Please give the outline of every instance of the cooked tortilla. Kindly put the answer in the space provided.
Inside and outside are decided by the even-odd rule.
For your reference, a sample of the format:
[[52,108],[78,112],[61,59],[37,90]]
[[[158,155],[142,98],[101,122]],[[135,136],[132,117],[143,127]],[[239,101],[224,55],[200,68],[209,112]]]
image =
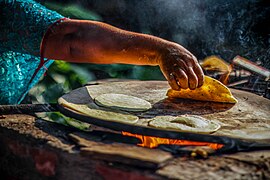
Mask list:
[[127,111],[136,112],[145,111],[151,108],[152,107],[150,103],[147,101],[143,99],[136,97],[128,95],[120,94],[116,94],[110,93],[108,94],[104,94],[100,95],[95,98],[95,103],[100,106],[113,109]]
[[203,69],[208,70],[217,70],[223,72],[230,72],[232,71],[232,67],[224,60],[216,56],[210,56],[206,58],[203,61],[201,65]]
[[179,90],[181,91],[176,91],[170,88],[167,92],[167,96],[173,98],[180,98],[197,100],[206,101],[220,102],[227,103],[237,103],[237,99],[235,99],[230,91],[227,87],[217,80],[214,79],[208,76],[205,76],[205,80],[204,85],[199,88],[194,89],[196,90],[184,89]]
[[109,121],[124,123],[129,124],[133,124],[137,122],[139,118],[137,116],[129,114],[130,113],[118,111],[114,111],[96,106],[94,103],[90,104],[76,104],[68,102],[62,98],[61,97],[58,101],[59,104],[63,106],[71,109],[77,112],[90,117],[99,119]]
[[222,135],[229,136],[235,138],[244,139],[255,140],[259,140],[270,139],[270,129],[268,128],[263,128],[265,127],[260,128],[256,127],[258,128],[243,129],[239,130],[240,129],[230,130],[221,130],[223,131],[219,133]]
[[149,122],[149,126],[151,126],[157,128],[168,130],[174,130],[183,132],[200,133],[209,134],[217,131],[220,127],[221,126],[213,121],[208,120],[202,117],[194,115],[183,115],[181,116],[176,117],[168,116],[158,116],[154,118]]

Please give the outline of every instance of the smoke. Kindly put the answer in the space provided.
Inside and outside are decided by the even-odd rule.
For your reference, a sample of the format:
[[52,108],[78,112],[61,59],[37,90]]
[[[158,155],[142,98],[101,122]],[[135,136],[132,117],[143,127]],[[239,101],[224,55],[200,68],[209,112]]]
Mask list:
[[217,55],[230,62],[234,56],[239,55],[254,61],[260,61],[263,66],[270,68],[270,63],[269,59],[270,55],[270,0],[150,0],[112,0],[108,1],[90,0],[76,0],[76,3],[88,8],[90,11],[94,11],[101,15],[104,21],[115,26],[125,29],[138,32],[149,33],[181,44],[189,50],[200,59],[204,58],[211,55]]
[[156,35],[176,42],[181,44],[194,53],[199,59],[211,55],[218,55],[229,61],[236,55],[240,55],[254,61],[261,61],[264,66],[270,68],[270,64],[269,60],[270,54],[270,7],[269,2],[254,0],[224,0],[220,1],[214,0],[169,0],[157,0],[153,1],[140,1],[133,5],[137,15],[133,14],[133,16],[137,16],[138,20],[138,25],[143,32],[151,32]]

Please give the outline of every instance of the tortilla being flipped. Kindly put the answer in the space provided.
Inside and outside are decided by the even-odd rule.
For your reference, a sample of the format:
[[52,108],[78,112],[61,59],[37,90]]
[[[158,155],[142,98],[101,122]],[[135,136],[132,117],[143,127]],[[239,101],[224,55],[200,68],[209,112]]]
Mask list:
[[217,131],[220,127],[221,126],[213,121],[208,120],[202,117],[194,115],[184,115],[176,117],[168,116],[158,116],[154,118],[149,122],[149,126],[151,126],[157,128],[168,130],[174,130],[182,132],[184,132],[198,133],[209,134]]
[[108,121],[124,123],[129,124],[135,124],[138,120],[139,119],[137,116],[129,114],[130,113],[119,111],[114,111],[107,109],[98,107],[98,106],[93,103],[89,104],[76,104],[68,102],[62,98],[59,98],[58,103],[63,106],[71,109],[77,112],[90,117]]
[[237,103],[237,99],[233,97],[233,96],[229,89],[219,81],[208,76],[205,76],[205,81],[203,85],[199,88],[194,89],[196,90],[184,89],[179,90],[181,91],[176,91],[172,89],[167,90],[167,95],[168,97],[177,98],[191,99],[195,100],[208,101],[218,102],[229,103]]
[[126,111],[135,112],[145,111],[151,108],[152,107],[150,103],[147,101],[143,99],[136,97],[128,95],[120,94],[108,93],[110,94],[104,94],[100,95],[95,98],[95,103],[100,106],[113,109]]

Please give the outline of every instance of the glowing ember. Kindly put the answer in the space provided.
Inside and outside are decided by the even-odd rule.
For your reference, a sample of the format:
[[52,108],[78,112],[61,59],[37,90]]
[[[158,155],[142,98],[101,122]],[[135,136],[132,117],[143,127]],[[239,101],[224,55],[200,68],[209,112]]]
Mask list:
[[138,135],[139,134],[134,134],[127,132],[122,132],[123,135],[128,136],[135,137],[141,140],[143,142],[140,144],[136,144],[143,147],[153,148],[157,147],[162,144],[167,144],[185,146],[208,146],[215,150],[219,149],[223,147],[223,144],[211,143],[205,142],[201,142],[184,140],[180,140],[164,138],[148,136]]
[[220,79],[218,80],[221,82],[225,85],[228,85],[229,79],[229,78],[231,71],[229,71],[221,75]]

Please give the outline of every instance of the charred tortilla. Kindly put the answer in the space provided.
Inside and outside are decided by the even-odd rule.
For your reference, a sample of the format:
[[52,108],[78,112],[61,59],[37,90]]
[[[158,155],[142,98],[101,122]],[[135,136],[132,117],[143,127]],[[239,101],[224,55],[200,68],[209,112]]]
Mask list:
[[135,124],[138,120],[139,119],[137,116],[129,114],[130,113],[125,112],[108,110],[108,109],[97,107],[94,103],[90,104],[76,104],[68,102],[62,98],[61,97],[58,101],[59,104],[63,106],[71,109],[77,112],[90,117],[104,120],[108,121],[119,122],[129,124]]
[[180,91],[176,91],[170,88],[167,92],[167,96],[173,98],[180,98],[197,100],[206,101],[220,102],[227,103],[237,103],[237,101],[233,96],[229,89],[219,81],[212,78],[208,76],[205,76],[205,81],[203,85],[203,86],[194,90],[186,89],[181,89]]
[[168,116],[158,116],[149,122],[149,126],[161,129],[170,130],[174,130],[183,132],[200,133],[208,134],[212,133],[216,131],[220,128],[220,125],[212,121],[206,119],[202,117],[193,115],[185,115],[176,117]]
[[151,108],[152,107],[150,103],[147,101],[143,99],[136,97],[122,94],[118,94],[111,93],[107,94],[104,94],[100,95],[95,98],[95,103],[100,106],[113,109],[127,111],[136,112],[145,111]]

